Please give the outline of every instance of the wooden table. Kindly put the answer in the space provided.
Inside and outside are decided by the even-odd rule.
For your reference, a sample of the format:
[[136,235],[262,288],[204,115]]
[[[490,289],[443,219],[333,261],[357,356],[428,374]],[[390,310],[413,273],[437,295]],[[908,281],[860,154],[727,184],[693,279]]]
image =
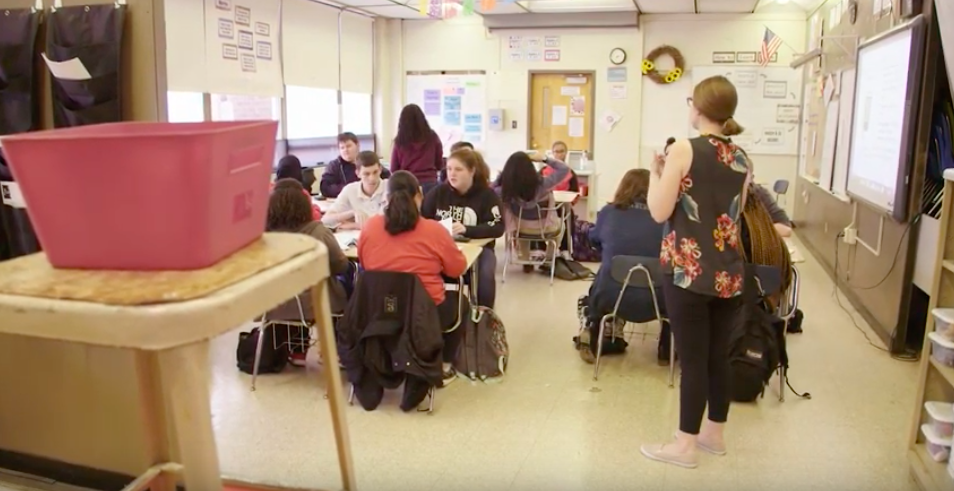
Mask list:
[[[134,351],[143,409],[142,421],[148,436],[148,456],[154,466],[128,486],[128,490],[168,491],[175,489],[177,478],[168,474],[180,471],[187,490],[221,490],[223,485],[212,427],[209,394],[209,340],[228,332],[311,286],[322,358],[332,367],[338,365],[326,288],[329,270],[326,247],[314,239],[300,234],[265,234],[260,240],[207,269],[191,271],[140,272],[60,270],[52,268],[42,252],[0,263],[0,343],[5,336],[23,336]],[[355,490],[355,480],[345,415],[340,371],[324,370],[344,490]],[[102,437],[122,442],[124,435],[111,434]],[[70,407],[59,407],[52,411],[71,411]],[[110,384],[110,378],[104,377],[102,384]]]

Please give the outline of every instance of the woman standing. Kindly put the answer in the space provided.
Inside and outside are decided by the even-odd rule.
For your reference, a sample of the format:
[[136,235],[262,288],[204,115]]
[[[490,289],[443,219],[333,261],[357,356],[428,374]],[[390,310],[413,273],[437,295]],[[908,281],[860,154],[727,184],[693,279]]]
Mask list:
[[438,174],[443,166],[443,149],[441,141],[437,135],[430,127],[421,108],[413,103],[404,107],[400,115],[397,133],[394,142],[390,164],[391,173],[403,170],[412,173],[419,181],[425,194],[437,184]]
[[[725,455],[724,427],[729,411],[728,371],[729,333],[741,312],[744,263],[739,241],[739,221],[752,171],[746,153],[728,138],[743,131],[733,118],[738,102],[737,90],[728,79],[719,75],[700,82],[689,99],[691,124],[700,132],[700,137],[674,142],[665,158],[658,155],[654,162],[647,202],[654,220],[667,223],[659,257],[667,276],[663,282],[667,308],[682,368],[679,429],[674,443],[641,446],[641,453],[651,459],[688,468],[697,467],[697,447],[715,455]],[[708,421],[704,429],[701,420],[708,404]]]

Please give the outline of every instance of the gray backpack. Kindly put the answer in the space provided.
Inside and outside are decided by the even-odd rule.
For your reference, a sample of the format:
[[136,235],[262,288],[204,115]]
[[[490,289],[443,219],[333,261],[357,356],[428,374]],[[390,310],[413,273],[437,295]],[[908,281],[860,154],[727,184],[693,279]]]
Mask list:
[[485,307],[478,307],[474,312],[477,320],[470,319],[459,327],[463,330],[461,348],[454,365],[458,373],[474,381],[489,381],[493,379],[498,379],[505,374],[509,360],[509,348],[503,323],[492,309]]

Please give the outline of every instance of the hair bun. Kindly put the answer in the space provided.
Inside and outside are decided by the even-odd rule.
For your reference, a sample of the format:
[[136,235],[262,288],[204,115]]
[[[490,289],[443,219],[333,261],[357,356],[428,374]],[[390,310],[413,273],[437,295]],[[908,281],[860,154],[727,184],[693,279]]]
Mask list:
[[722,126],[724,135],[729,136],[733,136],[741,134],[745,130],[732,116],[724,122]]
[[673,137],[669,137],[666,141],[666,146],[671,145],[676,142],[676,139]]

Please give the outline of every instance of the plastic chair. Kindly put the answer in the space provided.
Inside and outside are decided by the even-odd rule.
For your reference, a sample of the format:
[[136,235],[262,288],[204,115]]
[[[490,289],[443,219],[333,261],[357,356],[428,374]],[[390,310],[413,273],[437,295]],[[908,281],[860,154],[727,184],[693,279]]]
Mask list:
[[773,186],[773,190],[776,194],[776,202],[778,202],[779,198],[786,195],[789,189],[790,182],[787,180],[782,179],[775,182]]
[[[606,325],[619,319],[629,323],[644,323],[654,320],[661,323],[668,322],[668,318],[662,316],[659,307],[656,291],[662,285],[654,279],[662,277],[659,267],[659,259],[654,257],[626,256],[620,255],[612,259],[610,272],[612,279],[620,283],[622,287],[616,301],[612,312],[603,316],[600,321],[600,327],[597,342],[597,348],[593,379],[597,381],[602,353],[602,342],[605,332]],[[618,312],[627,288],[644,288],[649,290],[652,295],[654,317],[646,319],[624,319]],[[675,347],[674,337],[670,330],[670,345],[669,386],[674,387]]]
[[[541,229],[527,230],[524,226],[524,207],[519,208],[516,218],[516,224],[513,230],[507,232],[505,241],[506,245],[505,259],[503,268],[502,283],[506,282],[507,272],[511,264],[539,266],[546,266],[549,262],[550,272],[550,283],[552,287],[555,271],[555,262],[559,252],[559,247],[566,232],[566,208],[561,204],[556,204],[551,193],[549,199],[549,203],[545,206],[541,206],[539,202],[535,204],[538,220],[533,221],[545,225]],[[544,260],[533,260],[531,256],[525,260],[519,258],[520,244],[526,244],[528,249],[533,242],[543,242],[546,246]],[[547,230],[546,225],[552,223],[551,213],[558,217],[558,225],[556,229]]]

